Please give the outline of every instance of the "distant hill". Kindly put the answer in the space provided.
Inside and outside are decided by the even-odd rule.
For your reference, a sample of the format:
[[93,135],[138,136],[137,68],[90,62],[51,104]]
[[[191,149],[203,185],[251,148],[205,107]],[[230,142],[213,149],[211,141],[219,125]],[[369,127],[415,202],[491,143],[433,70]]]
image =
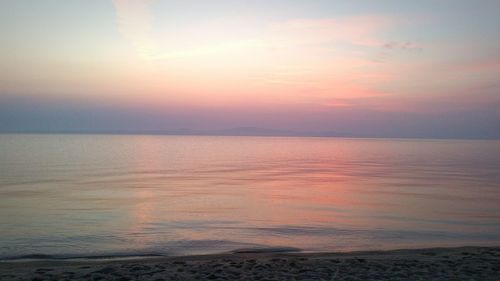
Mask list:
[[264,128],[256,127],[236,127],[234,128],[225,129],[219,130],[196,130],[184,129],[170,130],[156,133],[168,135],[197,135],[210,136],[208,135],[217,136],[278,136],[315,137],[349,137],[353,135],[339,133],[330,131],[316,132],[300,132],[288,130],[281,130]]
[[254,127],[236,127],[238,128],[233,128],[217,131],[212,131],[216,135],[239,136],[292,136],[297,135],[297,132],[284,130],[277,130],[264,128]]

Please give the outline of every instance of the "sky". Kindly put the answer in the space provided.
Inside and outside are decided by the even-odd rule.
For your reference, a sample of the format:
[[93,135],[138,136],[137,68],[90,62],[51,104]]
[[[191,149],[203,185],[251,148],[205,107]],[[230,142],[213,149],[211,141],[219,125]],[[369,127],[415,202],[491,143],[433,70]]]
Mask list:
[[198,130],[219,130],[237,127],[254,127],[301,132],[336,132],[347,135],[378,137],[500,138],[500,0],[389,1],[275,0],[180,1],[166,0],[1,0],[0,8],[0,132],[143,132],[177,130],[183,128]]

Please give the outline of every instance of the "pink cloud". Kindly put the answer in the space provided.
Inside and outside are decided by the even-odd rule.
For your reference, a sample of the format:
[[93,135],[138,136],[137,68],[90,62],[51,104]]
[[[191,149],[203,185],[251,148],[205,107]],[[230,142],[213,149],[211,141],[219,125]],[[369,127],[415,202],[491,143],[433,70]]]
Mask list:
[[321,44],[331,42],[342,42],[355,45],[370,46],[379,46],[384,43],[378,38],[378,34],[383,31],[393,23],[393,19],[381,16],[359,16],[357,17],[352,17],[336,19],[331,18],[325,19],[296,19],[274,24],[271,27],[271,33],[273,36],[273,42],[280,45],[297,44],[302,45]]
[[467,72],[490,71],[495,71],[500,72],[500,58],[489,58],[485,59],[481,59],[469,61],[464,63],[458,64],[453,65],[452,68],[454,71],[458,71],[462,72],[463,71]]
[[[387,112],[407,112],[423,114],[444,114],[452,112],[465,112],[487,110],[500,106],[500,96],[497,95],[500,88],[500,83],[486,86],[469,86],[459,90],[451,90],[427,92],[420,95],[395,95],[381,96],[370,101],[371,108],[375,110]],[[500,111],[496,110],[498,116]]]

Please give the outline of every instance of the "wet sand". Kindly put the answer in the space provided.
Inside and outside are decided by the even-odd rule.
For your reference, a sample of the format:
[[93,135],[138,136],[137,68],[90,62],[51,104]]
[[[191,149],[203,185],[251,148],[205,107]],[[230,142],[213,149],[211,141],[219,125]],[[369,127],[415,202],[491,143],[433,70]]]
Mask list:
[[0,262],[0,280],[118,280],[122,281],[131,280],[301,280],[483,280],[500,280],[500,247],[463,247],[461,248],[446,248],[342,253],[274,253],[251,251],[226,254],[177,257],[162,257],[122,260],[85,260]]

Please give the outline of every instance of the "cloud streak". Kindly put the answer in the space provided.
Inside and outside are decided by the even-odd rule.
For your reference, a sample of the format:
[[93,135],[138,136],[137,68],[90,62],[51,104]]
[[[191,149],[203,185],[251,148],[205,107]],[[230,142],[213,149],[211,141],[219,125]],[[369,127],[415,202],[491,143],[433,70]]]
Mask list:
[[151,4],[156,0],[112,0],[116,10],[118,27],[121,32],[134,46],[142,57],[147,58],[155,55],[158,51],[158,46],[153,35],[153,17],[150,8]]

